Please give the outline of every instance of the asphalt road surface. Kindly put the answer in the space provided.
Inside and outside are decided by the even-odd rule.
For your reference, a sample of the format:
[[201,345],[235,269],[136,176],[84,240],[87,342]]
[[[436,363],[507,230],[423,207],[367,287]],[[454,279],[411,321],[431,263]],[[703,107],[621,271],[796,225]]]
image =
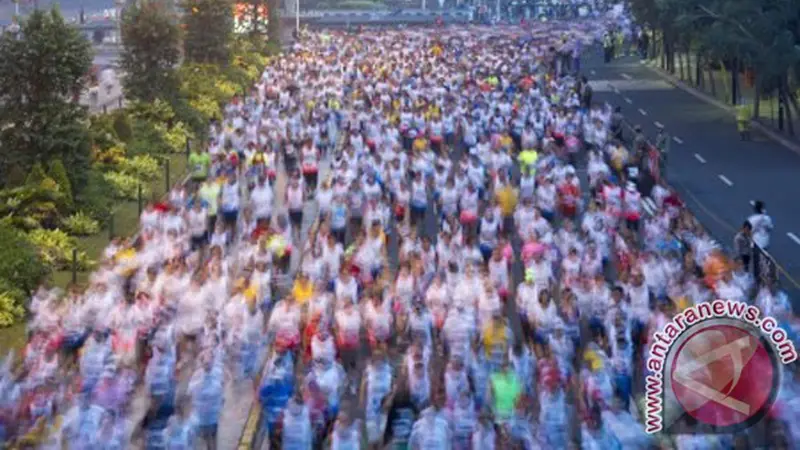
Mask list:
[[664,126],[672,137],[668,166],[668,179],[700,221],[722,245],[730,248],[734,234],[752,211],[751,201],[763,200],[775,226],[769,251],[777,260],[782,277],[782,286],[794,294],[800,293],[800,164],[800,155],[774,141],[755,133],[751,142],[742,142],[736,130],[735,118],[731,114],[672,85],[653,69],[643,65],[635,57],[624,57],[605,65],[598,55],[593,55],[585,60],[583,71],[595,87],[595,101],[621,106],[626,119],[633,124],[640,124],[648,138],[655,138],[659,126]]

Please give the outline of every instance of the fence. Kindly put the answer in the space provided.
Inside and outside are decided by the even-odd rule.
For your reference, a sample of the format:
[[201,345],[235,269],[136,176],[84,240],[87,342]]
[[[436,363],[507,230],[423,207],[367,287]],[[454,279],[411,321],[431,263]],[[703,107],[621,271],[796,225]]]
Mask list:
[[[653,186],[662,180],[668,182],[666,167],[666,160],[661,152],[649,139],[645,139],[645,144],[644,160],[641,168],[646,176],[640,185],[640,190],[644,196],[649,196]],[[777,263],[773,256],[766,250],[761,248],[751,241],[750,254],[750,269],[758,286],[779,280]],[[622,137],[625,142],[632,143],[637,134],[630,122],[622,121]],[[680,235],[674,235],[682,244],[684,248],[691,248]],[[729,245],[721,245],[724,249],[729,250]],[[703,226],[695,217],[695,222]]]

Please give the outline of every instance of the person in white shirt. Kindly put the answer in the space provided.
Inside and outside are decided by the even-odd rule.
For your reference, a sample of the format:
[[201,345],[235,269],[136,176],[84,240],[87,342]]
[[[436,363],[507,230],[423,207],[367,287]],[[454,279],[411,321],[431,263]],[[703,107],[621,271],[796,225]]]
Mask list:
[[748,222],[752,225],[752,239],[754,243],[762,249],[768,249],[770,242],[770,235],[774,227],[773,222],[770,216],[766,214],[766,210],[763,201],[756,201],[754,204],[754,213],[748,218]]
[[271,219],[274,196],[272,189],[265,176],[260,176],[256,185],[250,193],[249,198],[254,217],[256,221],[262,221],[265,223],[269,223]]
[[194,251],[198,250],[203,247],[208,240],[208,212],[199,199],[195,199],[192,207],[186,214],[186,220],[190,237],[191,246],[191,250]]

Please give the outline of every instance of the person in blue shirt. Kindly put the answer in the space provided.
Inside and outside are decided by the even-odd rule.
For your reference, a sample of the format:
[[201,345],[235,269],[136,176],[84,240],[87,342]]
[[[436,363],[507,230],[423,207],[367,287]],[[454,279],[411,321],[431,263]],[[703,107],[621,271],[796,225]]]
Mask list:
[[201,365],[194,373],[189,383],[188,392],[191,396],[194,412],[197,422],[198,437],[203,440],[208,448],[216,449],[218,425],[224,402],[225,393],[224,388],[225,375],[222,357],[216,356],[211,352],[201,355]]
[[[271,437],[275,435],[276,427],[280,420],[282,412],[294,394],[295,386],[291,354],[287,353],[281,354],[275,354],[265,368],[266,372],[259,390],[259,400],[262,410],[262,422],[260,432],[267,432]],[[279,445],[273,448],[280,448]]]
[[198,417],[192,413],[191,403],[185,398],[179,401],[177,412],[170,418],[166,432],[167,446],[169,450],[189,450],[197,448]]

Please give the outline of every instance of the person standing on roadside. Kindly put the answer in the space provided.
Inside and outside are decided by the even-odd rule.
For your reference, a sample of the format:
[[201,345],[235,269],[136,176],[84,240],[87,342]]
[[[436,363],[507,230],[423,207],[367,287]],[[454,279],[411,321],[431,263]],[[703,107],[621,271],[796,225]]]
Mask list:
[[664,178],[666,178],[668,165],[668,158],[670,151],[670,143],[671,137],[669,133],[661,126],[658,131],[655,144],[657,149],[659,150],[661,172]]
[[734,247],[736,254],[746,270],[748,270],[750,266],[752,242],[753,236],[752,237],[753,228],[749,220],[744,222],[740,229],[734,237]]
[[606,32],[603,37],[604,59],[605,63],[609,63],[613,57],[614,53],[614,40],[612,35],[610,32]]
[[755,201],[753,205],[754,213],[747,220],[750,224],[752,228],[752,239],[753,243],[762,249],[766,250],[769,246],[771,230],[772,232],[774,225],[770,216],[766,214],[765,204],[761,201]]

